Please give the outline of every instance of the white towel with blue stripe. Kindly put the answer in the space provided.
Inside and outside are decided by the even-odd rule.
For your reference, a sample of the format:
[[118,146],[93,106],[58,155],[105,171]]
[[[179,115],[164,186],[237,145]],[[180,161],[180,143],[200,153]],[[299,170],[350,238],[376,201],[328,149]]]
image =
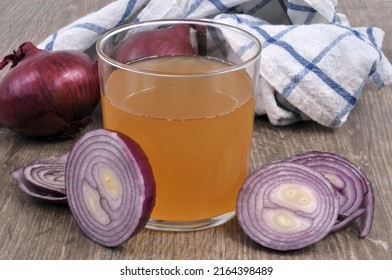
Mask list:
[[[355,106],[365,86],[373,86],[376,90],[392,83],[392,66],[381,50],[384,33],[381,29],[369,27],[350,27],[345,16],[336,12],[337,0],[182,0],[117,0],[97,11],[71,23],[48,37],[39,47],[50,50],[73,49],[85,51],[92,47],[99,36],[113,28],[126,23],[158,19],[177,18],[208,19],[233,25],[249,31],[258,37],[263,46],[260,70],[260,85],[257,91],[256,102],[256,115],[267,115],[273,125],[286,125],[305,120],[312,120],[326,127],[338,127],[345,122],[350,112]],[[236,48],[246,56],[246,47],[239,44]]]

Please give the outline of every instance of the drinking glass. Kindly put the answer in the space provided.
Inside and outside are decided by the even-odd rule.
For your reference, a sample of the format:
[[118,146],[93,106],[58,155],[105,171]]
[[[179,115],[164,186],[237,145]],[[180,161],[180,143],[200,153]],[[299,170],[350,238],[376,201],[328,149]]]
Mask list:
[[104,128],[122,132],[136,141],[146,153],[152,167],[156,183],[156,203],[147,226],[151,229],[170,231],[190,231],[204,229],[222,224],[235,216],[237,194],[248,174],[254,116],[255,94],[259,73],[261,46],[257,38],[245,31],[236,27],[216,22],[200,20],[156,20],[121,26],[106,33],[97,42],[98,63],[101,88],[101,102]]

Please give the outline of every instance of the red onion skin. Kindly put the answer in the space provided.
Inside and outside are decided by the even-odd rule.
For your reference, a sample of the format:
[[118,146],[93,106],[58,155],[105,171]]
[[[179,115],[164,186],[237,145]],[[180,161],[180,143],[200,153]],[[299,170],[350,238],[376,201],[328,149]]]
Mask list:
[[138,233],[145,228],[146,225],[149,220],[156,201],[156,185],[154,176],[153,171],[148,159],[145,154],[141,147],[135,142],[128,137],[123,134],[116,132],[118,137],[127,145],[128,149],[132,150],[135,158],[138,158],[139,164],[140,169],[142,174],[144,174],[144,184],[146,189],[142,212],[147,214],[141,216],[137,226],[134,231],[130,237],[134,236]]
[[18,51],[14,51],[13,55],[6,56],[0,65],[0,69],[4,68],[7,63],[12,62],[11,69],[0,82],[0,123],[22,136],[37,137],[71,137],[82,129],[85,125],[89,123],[91,114],[99,102],[99,83],[96,63],[87,55],[81,52],[68,50],[51,52],[38,49],[32,43],[28,42],[21,45]]
[[[153,56],[176,55],[195,55],[196,52],[190,39],[190,26],[186,24],[182,24],[160,29],[144,31],[130,37],[120,44],[115,55],[115,59],[120,62],[126,64],[132,61],[139,59]],[[197,40],[200,40],[201,36],[201,31],[197,30]]]

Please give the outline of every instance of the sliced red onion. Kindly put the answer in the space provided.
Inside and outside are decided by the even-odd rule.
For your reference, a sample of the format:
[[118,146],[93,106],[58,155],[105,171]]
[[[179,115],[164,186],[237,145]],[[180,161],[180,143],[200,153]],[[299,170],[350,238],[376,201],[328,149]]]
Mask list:
[[372,227],[374,216],[374,207],[375,199],[371,185],[369,184],[369,190],[366,194],[362,203],[361,207],[365,207],[366,211],[359,217],[360,225],[359,233],[360,237],[364,237],[368,235],[370,232]]
[[23,169],[23,176],[39,191],[43,193],[51,194],[56,195],[65,196],[65,184],[64,180],[65,172],[65,166],[68,154],[57,157],[53,157],[46,159],[37,161],[33,163],[26,165]]
[[340,230],[344,228],[350,223],[360,217],[366,210],[367,209],[361,208],[358,209],[348,216],[346,216],[342,215],[338,217],[337,221],[331,230],[331,232],[339,231]]
[[237,214],[239,222],[244,231],[251,239],[265,247],[283,251],[300,249],[315,243],[325,237],[331,230],[338,216],[339,200],[335,190],[327,179],[319,172],[309,167],[294,163],[276,162],[262,166],[248,177],[239,193],[237,203]]
[[94,241],[104,246],[113,247],[120,244],[141,230],[148,221],[155,203],[155,183],[151,167],[145,154],[139,145],[128,137],[120,133],[103,129],[99,129],[87,133],[75,143],[69,155],[66,167],[66,189],[69,206],[75,219],[84,233]]
[[67,158],[67,154],[60,156],[47,158],[33,162],[27,165],[15,169],[11,174],[14,179],[18,182],[18,185],[23,192],[37,199],[42,201],[60,204],[67,204],[65,192],[64,174],[65,172],[65,163]]
[[[333,186],[342,196],[339,214],[351,221],[355,220],[354,217],[358,219],[358,209],[364,208],[365,210],[360,217],[360,228],[359,233],[362,238],[370,233],[374,212],[374,198],[372,186],[370,182],[362,171],[355,165],[347,159],[336,154],[326,152],[314,151],[303,153],[284,160],[287,162],[294,162],[308,166],[320,172],[330,181]],[[336,228],[343,228],[342,225],[337,225]],[[339,224],[345,220],[341,220],[336,222]],[[348,224],[346,221],[344,225]]]

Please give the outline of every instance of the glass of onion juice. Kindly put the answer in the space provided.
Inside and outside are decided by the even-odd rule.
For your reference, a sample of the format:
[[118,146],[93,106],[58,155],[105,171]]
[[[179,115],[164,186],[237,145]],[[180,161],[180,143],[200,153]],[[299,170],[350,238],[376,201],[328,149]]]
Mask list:
[[255,93],[259,76],[261,45],[256,37],[244,30],[228,25],[210,21],[188,20],[157,20],[125,25],[111,30],[99,38],[97,42],[98,63],[101,88],[101,102],[104,128],[121,132],[135,140],[146,153],[152,167],[156,183],[156,203],[146,228],[168,231],[191,231],[209,228],[222,224],[235,216],[237,194],[248,174],[253,126],[255,102]]

